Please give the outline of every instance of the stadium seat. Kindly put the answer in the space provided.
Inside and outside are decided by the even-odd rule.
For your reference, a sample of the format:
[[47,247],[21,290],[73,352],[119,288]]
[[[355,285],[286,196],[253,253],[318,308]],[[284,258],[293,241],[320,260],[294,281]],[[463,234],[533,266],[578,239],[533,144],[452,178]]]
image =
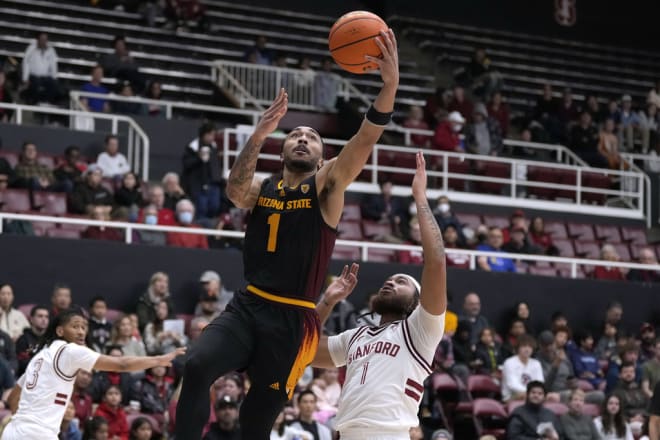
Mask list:
[[483,219],[485,224],[489,227],[497,227],[503,229],[509,227],[510,223],[510,219],[508,217],[496,215],[484,215]]
[[[537,183],[551,183],[556,184],[561,182],[562,174],[560,170],[555,170],[548,167],[537,167],[529,166],[526,180]],[[558,188],[552,188],[537,186],[527,186],[527,193],[542,199],[546,199],[551,200],[555,198],[558,192]]]
[[537,267],[533,265],[529,267],[528,272],[529,274],[541,276],[549,276],[553,277],[557,276],[557,271],[555,268],[549,267]]
[[601,411],[600,410],[600,406],[596,404],[589,403],[585,403],[583,407],[583,413],[593,418],[600,416]]
[[545,222],[544,221],[545,231],[552,235],[553,239],[560,238],[565,239],[563,238],[568,238],[568,234],[566,226],[563,221],[549,221]]
[[341,219],[343,221],[362,221],[361,214],[361,209],[359,204],[346,204],[344,207]]
[[618,226],[614,225],[607,225],[597,224],[594,225],[595,235],[598,240],[603,240],[609,243],[618,243],[622,242],[621,235]]
[[506,411],[509,415],[518,407],[524,404],[524,400],[511,400],[506,403]]
[[619,256],[622,261],[632,261],[632,259],[630,251],[628,245],[624,243],[610,243],[616,250]]
[[10,151],[4,151],[0,150],[0,158],[4,158],[9,164],[12,168],[12,169],[15,168],[18,163],[18,154]]
[[108,308],[106,314],[106,318],[109,322],[113,322],[117,320],[118,318],[124,314],[124,312],[120,310],[116,309]]
[[344,260],[356,261],[361,260],[360,249],[356,247],[350,247],[346,246],[336,245],[333,251],[332,257],[333,259]]
[[49,155],[45,155],[42,153],[40,153],[36,160],[39,164],[43,165],[52,170],[53,169],[55,168],[55,159],[54,157]]
[[[556,263],[557,270],[560,277],[565,278],[571,278],[571,265],[563,263]],[[576,279],[582,279],[586,278],[586,274],[582,266],[578,266],[576,272]]]
[[383,262],[385,263],[390,262],[394,262],[396,259],[396,251],[388,249],[368,249],[368,261],[379,262]]
[[67,199],[65,193],[57,193],[41,191],[33,191],[33,204],[35,209],[40,211],[42,214],[51,215],[63,215],[67,213]]
[[473,399],[482,398],[489,398],[499,400],[501,397],[501,388],[491,376],[474,374],[468,377],[467,384],[468,391]]
[[356,221],[346,221],[342,220],[338,226],[338,238],[348,240],[361,240],[363,239],[361,223]]
[[56,223],[52,222],[40,221],[33,221],[32,224],[33,229],[36,236],[42,236],[46,235],[46,231],[49,229],[55,228],[57,227]]
[[577,383],[579,389],[580,389],[585,392],[593,391],[594,389],[593,385],[588,381],[583,379],[579,379]]
[[32,303],[28,303],[26,304],[22,304],[17,307],[17,309],[25,315],[25,317],[29,319],[31,310],[37,304]]
[[578,240],[574,241],[576,254],[582,257],[592,259],[600,259],[600,246],[598,242],[595,241]]
[[391,224],[387,223],[384,224],[372,221],[366,220],[362,220],[362,231],[364,237],[373,240],[379,240],[386,236],[388,236],[392,234]]
[[553,240],[553,244],[558,250],[559,256],[564,257],[575,257],[575,252],[572,240],[568,239],[558,238]]
[[[603,190],[610,189],[611,183],[610,178],[607,174],[590,172],[582,172],[582,182],[583,188],[594,188]],[[606,194],[593,192],[583,189],[582,197],[582,201],[594,203],[601,205],[605,204],[607,198]]]
[[455,215],[460,222],[461,226],[468,227],[476,231],[479,226],[483,223],[481,216],[477,214],[457,213]]
[[568,412],[568,408],[565,404],[561,403],[553,402],[544,402],[544,407],[548,409],[554,413],[555,415],[560,416]]
[[81,231],[77,230],[57,228],[48,229],[45,234],[47,237],[56,238],[79,239],[81,236]]
[[4,191],[0,192],[0,210],[7,212],[26,212],[31,210],[31,205],[28,191],[21,189],[7,189]]
[[485,398],[478,398],[473,403],[473,418],[476,432],[478,436],[491,435],[499,439],[503,439],[506,434],[506,428],[508,419],[507,414],[502,404],[496,400]]
[[628,242],[632,245],[642,245],[642,246],[647,244],[647,237],[646,230],[641,227],[637,227],[621,226],[622,240]]
[[593,229],[591,224],[584,223],[580,223],[568,222],[567,224],[569,236],[577,239],[591,241],[595,241],[596,239]]
[[[394,153],[392,160],[392,166],[399,168],[409,169],[414,171],[416,167],[416,158],[414,154],[402,153]],[[412,183],[414,173],[390,172],[390,178],[393,184],[405,186],[409,187]]]
[[[562,185],[566,185],[572,188],[575,188],[577,184],[577,175],[575,171],[571,170],[562,170],[560,182]],[[560,189],[557,193],[556,198],[568,199],[572,200],[576,200],[576,191],[573,189]]]
[[[511,179],[511,165],[506,163],[492,162],[483,162],[482,164],[481,173],[483,176],[501,179]],[[479,181],[476,184],[477,192],[501,195],[504,191],[509,185],[506,183]]]
[[458,385],[454,379],[448,374],[444,373],[435,373],[431,376],[432,386],[436,393],[440,393],[449,391],[454,392],[458,392]]
[[[471,173],[470,166],[469,162],[455,158],[448,158],[448,172],[450,173],[467,175]],[[448,180],[448,188],[453,190],[460,191],[466,191],[466,182],[464,178],[450,177]]]

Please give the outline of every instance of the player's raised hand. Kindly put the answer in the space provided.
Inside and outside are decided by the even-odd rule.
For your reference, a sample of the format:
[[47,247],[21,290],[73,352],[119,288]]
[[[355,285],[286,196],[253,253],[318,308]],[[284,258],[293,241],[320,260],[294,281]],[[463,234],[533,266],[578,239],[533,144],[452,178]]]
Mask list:
[[158,357],[159,361],[159,366],[168,367],[172,365],[172,360],[177,357],[186,353],[186,347],[179,347],[173,351],[164,355]]
[[257,125],[254,133],[264,137],[269,135],[277,129],[279,122],[286,113],[288,104],[288,95],[285,89],[281,88],[278,95],[268,109],[266,109]]
[[366,60],[371,61],[378,64],[382,79],[385,84],[397,86],[399,82],[399,71],[398,50],[396,38],[392,29],[391,28],[386,31],[381,31],[381,35],[373,40],[383,53],[381,58],[365,55]]
[[324,301],[333,306],[350,295],[350,294],[354,289],[358,281],[357,277],[359,269],[359,264],[353,262],[350,268],[346,264],[343,268],[341,275],[334,280],[328,287],[325,292],[323,299]]
[[421,201],[426,199],[427,180],[426,167],[425,159],[422,152],[420,151],[416,153],[416,170],[412,184],[412,188],[413,198],[417,201]]

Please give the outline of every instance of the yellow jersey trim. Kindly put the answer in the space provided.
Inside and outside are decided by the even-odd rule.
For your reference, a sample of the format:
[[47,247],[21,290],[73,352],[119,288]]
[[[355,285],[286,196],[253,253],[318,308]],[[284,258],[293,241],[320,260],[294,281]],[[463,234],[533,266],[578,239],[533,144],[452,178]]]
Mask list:
[[267,300],[279,303],[298,306],[310,309],[315,309],[316,307],[315,303],[306,300],[289,298],[284,297],[272,294],[262,290],[252,285],[248,285],[246,289],[250,292]]

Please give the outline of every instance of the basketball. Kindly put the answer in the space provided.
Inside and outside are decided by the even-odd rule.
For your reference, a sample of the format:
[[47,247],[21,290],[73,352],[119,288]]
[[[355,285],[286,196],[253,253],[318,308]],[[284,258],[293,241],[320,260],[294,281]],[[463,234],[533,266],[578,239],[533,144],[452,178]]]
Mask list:
[[378,15],[365,11],[353,11],[340,17],[331,28],[328,40],[330,53],[337,64],[345,70],[353,73],[362,74],[378,68],[376,63],[365,60],[365,54],[379,58],[382,54],[374,39],[379,36],[381,31],[388,31],[388,26]]

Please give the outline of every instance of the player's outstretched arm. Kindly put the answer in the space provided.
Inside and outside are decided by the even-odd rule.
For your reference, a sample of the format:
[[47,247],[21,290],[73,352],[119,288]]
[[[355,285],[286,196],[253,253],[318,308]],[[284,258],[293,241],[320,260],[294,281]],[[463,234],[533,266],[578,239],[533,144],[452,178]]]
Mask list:
[[396,92],[399,84],[399,67],[396,37],[391,29],[386,32],[381,32],[381,37],[374,39],[382,52],[382,58],[366,56],[367,60],[378,63],[383,85],[370,110],[358,131],[347,143],[338,156],[334,166],[328,168],[328,182],[334,188],[342,192],[360,173],[373,149],[374,144],[378,141],[390,119],[390,115],[393,111]]
[[238,156],[230,172],[226,190],[228,198],[239,208],[250,209],[255,206],[262,180],[254,177],[259,152],[268,135],[275,131],[282,117],[287,113],[288,95],[282,87],[277,97],[271,105],[264,113],[255,130]]
[[413,197],[415,201],[420,228],[424,262],[421,282],[420,303],[424,310],[433,315],[440,315],[445,312],[447,303],[446,286],[446,265],[444,244],[441,231],[430,208],[426,195],[427,181],[425,166],[425,160],[421,151],[416,154],[416,171],[412,185]]
[[349,270],[348,264],[344,266],[341,275],[334,280],[327,288],[316,307],[322,327],[324,325],[331,313],[335,305],[351,294],[355,287],[358,281],[357,277],[359,269],[359,264],[353,262]]
[[102,355],[98,358],[94,366],[94,370],[120,372],[126,372],[144,370],[159,366],[167,367],[171,366],[173,359],[186,353],[185,347],[181,347],[167,354],[158,356],[121,356],[121,357]]

